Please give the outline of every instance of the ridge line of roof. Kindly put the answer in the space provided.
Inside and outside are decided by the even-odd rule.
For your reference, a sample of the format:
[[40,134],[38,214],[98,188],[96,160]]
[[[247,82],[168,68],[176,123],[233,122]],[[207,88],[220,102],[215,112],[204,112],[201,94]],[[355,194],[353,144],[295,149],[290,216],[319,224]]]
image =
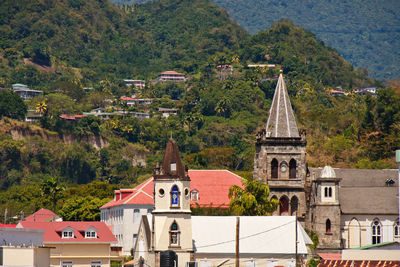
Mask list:
[[150,182],[155,178],[151,177],[150,178],[143,182],[141,187],[139,188],[137,188],[136,192],[132,192],[132,195],[122,203],[120,204],[125,204],[135,197],[136,196],[141,192],[142,192],[152,198],[153,197],[147,194],[147,193],[142,190],[142,189],[150,183]]

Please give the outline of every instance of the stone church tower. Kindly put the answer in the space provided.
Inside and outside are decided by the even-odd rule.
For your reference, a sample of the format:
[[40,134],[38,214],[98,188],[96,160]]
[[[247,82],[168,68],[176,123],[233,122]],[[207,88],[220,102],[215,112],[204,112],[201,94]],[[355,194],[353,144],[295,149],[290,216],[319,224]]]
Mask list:
[[274,215],[295,215],[296,211],[299,220],[304,222],[306,218],[307,208],[306,188],[309,186],[306,180],[306,145],[305,134],[300,134],[297,127],[282,71],[281,71],[276,88],[267,123],[266,128],[257,134],[256,145],[256,150],[254,166],[254,179],[267,183],[270,189],[272,197],[280,200],[280,205]]
[[341,214],[339,200],[339,183],[341,179],[336,177],[335,171],[329,166],[325,166],[322,171],[319,178],[318,177],[312,181],[311,203],[310,218],[310,225],[309,229],[318,234],[319,240],[318,248],[323,249],[339,249],[342,247],[341,242]]
[[161,167],[157,166],[154,172],[154,203],[152,233],[152,249],[155,254],[155,266],[160,266],[160,256],[163,251],[172,250],[178,255],[178,266],[183,266],[193,258],[192,229],[190,203],[190,179],[186,170],[182,164],[177,143],[171,138],[167,144],[166,149]]

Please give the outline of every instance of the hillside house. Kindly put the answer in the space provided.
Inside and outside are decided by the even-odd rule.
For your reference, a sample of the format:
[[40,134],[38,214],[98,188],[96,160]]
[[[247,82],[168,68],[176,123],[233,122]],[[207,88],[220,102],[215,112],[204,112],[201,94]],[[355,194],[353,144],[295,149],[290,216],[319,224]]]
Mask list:
[[133,98],[124,96],[120,98],[121,100],[126,101],[127,105],[130,106],[145,106],[150,105],[152,104],[154,100],[151,98]]
[[145,81],[143,80],[136,80],[128,79],[124,79],[124,82],[126,86],[130,86],[131,87],[133,86],[134,88],[143,89],[145,88]]
[[177,115],[177,109],[171,108],[158,108],[158,111],[163,115],[161,116],[167,118],[172,115]]
[[27,85],[21,84],[13,84],[12,87],[13,91],[19,95],[25,101],[38,96],[44,92],[42,91],[29,89]]
[[184,82],[187,80],[185,76],[185,74],[174,71],[165,71],[160,74],[157,79],[161,82],[169,82],[167,81],[174,82]]

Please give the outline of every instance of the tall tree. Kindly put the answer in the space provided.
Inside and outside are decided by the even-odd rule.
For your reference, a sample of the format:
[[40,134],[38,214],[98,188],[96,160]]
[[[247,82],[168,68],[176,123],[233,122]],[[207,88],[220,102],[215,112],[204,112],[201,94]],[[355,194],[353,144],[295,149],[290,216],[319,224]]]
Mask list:
[[54,177],[51,177],[47,179],[41,184],[41,187],[42,195],[48,199],[52,204],[53,208],[53,211],[55,214],[57,202],[63,197],[64,192],[66,188],[58,179]]
[[231,199],[229,207],[231,214],[242,216],[258,216],[271,215],[273,211],[275,211],[280,201],[273,199],[269,200],[269,195],[270,191],[268,185],[257,181],[252,179],[243,181],[244,189],[236,185],[232,186],[229,191],[229,198]]
[[11,91],[7,90],[0,90],[0,119],[4,116],[9,117],[15,119],[22,120],[24,119],[27,112],[27,107],[26,105],[19,95]]

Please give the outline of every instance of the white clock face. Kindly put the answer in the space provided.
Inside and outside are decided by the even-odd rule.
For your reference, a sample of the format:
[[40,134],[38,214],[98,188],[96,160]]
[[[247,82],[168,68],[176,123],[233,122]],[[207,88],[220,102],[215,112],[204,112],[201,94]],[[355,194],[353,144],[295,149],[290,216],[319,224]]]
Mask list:
[[281,171],[284,172],[287,170],[287,166],[286,165],[282,165],[281,167]]

